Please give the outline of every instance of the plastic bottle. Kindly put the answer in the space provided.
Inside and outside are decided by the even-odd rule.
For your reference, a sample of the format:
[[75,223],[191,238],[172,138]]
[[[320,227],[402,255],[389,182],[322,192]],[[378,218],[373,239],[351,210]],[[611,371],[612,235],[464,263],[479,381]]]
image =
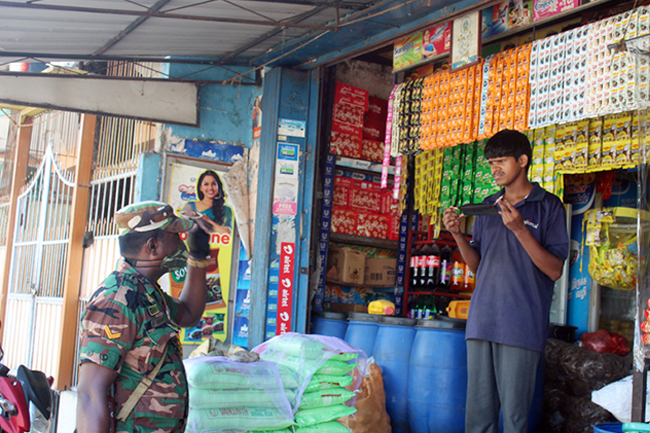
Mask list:
[[418,285],[419,289],[426,289],[427,273],[428,272],[427,267],[428,258],[430,253],[430,247],[424,244],[421,248],[421,254],[418,261],[419,271]]
[[447,244],[442,248],[441,255],[440,273],[439,282],[439,287],[449,288],[451,283],[452,263],[452,249]]
[[419,248],[415,248],[411,254],[410,259],[409,265],[410,273],[410,286],[411,290],[418,288],[419,283],[418,268],[418,264]]
[[453,251],[452,256],[452,269],[451,282],[450,289],[456,291],[465,291],[465,282],[466,264],[459,249],[458,248]]
[[467,292],[471,292],[474,290],[475,286],[475,274],[470,270],[469,266],[466,265],[466,267],[464,279],[464,287],[463,291]]
[[427,289],[433,290],[435,287],[439,278],[441,262],[441,255],[439,245],[435,244],[430,245],[427,251],[427,256],[426,263],[427,271],[426,280],[424,284]]

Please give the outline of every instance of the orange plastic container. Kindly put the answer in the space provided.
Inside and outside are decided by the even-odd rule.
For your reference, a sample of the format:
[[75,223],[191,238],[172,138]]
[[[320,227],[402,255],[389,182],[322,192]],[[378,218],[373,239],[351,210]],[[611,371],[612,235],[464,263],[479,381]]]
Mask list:
[[446,309],[450,318],[467,319],[469,310],[470,302],[469,300],[455,300],[451,301]]

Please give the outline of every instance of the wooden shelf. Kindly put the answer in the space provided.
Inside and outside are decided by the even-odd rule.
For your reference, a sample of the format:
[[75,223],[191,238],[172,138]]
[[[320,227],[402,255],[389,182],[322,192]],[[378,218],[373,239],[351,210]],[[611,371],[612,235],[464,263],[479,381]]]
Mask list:
[[399,242],[395,240],[373,238],[362,236],[351,235],[336,233],[330,233],[329,240],[331,242],[335,242],[367,246],[378,248],[396,250],[398,249]]

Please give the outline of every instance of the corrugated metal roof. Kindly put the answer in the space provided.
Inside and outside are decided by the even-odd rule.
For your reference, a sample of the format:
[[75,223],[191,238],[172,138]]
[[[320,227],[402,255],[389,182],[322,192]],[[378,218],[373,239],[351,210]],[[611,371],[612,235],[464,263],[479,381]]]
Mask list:
[[[453,4],[485,4],[486,0],[479,1],[459,0],[387,0],[377,2],[336,0],[126,0],[0,0],[0,64],[10,61],[35,61],[69,60],[150,58],[154,60],[170,56],[210,59],[215,63],[284,66],[292,66],[313,58],[315,54],[341,50],[362,40],[392,29]],[[316,37],[318,42],[307,43]],[[347,26],[351,20],[359,21]]]

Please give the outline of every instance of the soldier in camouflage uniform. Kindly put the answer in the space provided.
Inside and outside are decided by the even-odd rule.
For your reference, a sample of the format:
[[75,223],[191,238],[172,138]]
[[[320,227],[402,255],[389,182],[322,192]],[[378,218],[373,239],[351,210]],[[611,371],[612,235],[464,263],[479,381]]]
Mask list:
[[[182,350],[177,335],[180,327],[194,326],[200,319],[205,307],[206,295],[205,269],[209,262],[209,229],[199,218],[200,214],[187,216],[197,218],[194,227],[191,219],[176,216],[170,205],[158,202],[143,202],[127,206],[114,215],[120,232],[120,250],[123,258],[90,299],[81,318],[81,337],[77,419],[77,432],[82,433],[109,432],[108,395],[113,384],[116,416],[138,385],[154,370],[161,359],[161,365],[152,382],[123,421],[116,420],[116,432],[180,432],[184,430],[187,411],[188,390],[182,360]],[[186,266],[188,270],[184,287],[178,300],[162,292],[157,282],[166,272]],[[182,231],[188,234],[189,255],[179,235]]]

